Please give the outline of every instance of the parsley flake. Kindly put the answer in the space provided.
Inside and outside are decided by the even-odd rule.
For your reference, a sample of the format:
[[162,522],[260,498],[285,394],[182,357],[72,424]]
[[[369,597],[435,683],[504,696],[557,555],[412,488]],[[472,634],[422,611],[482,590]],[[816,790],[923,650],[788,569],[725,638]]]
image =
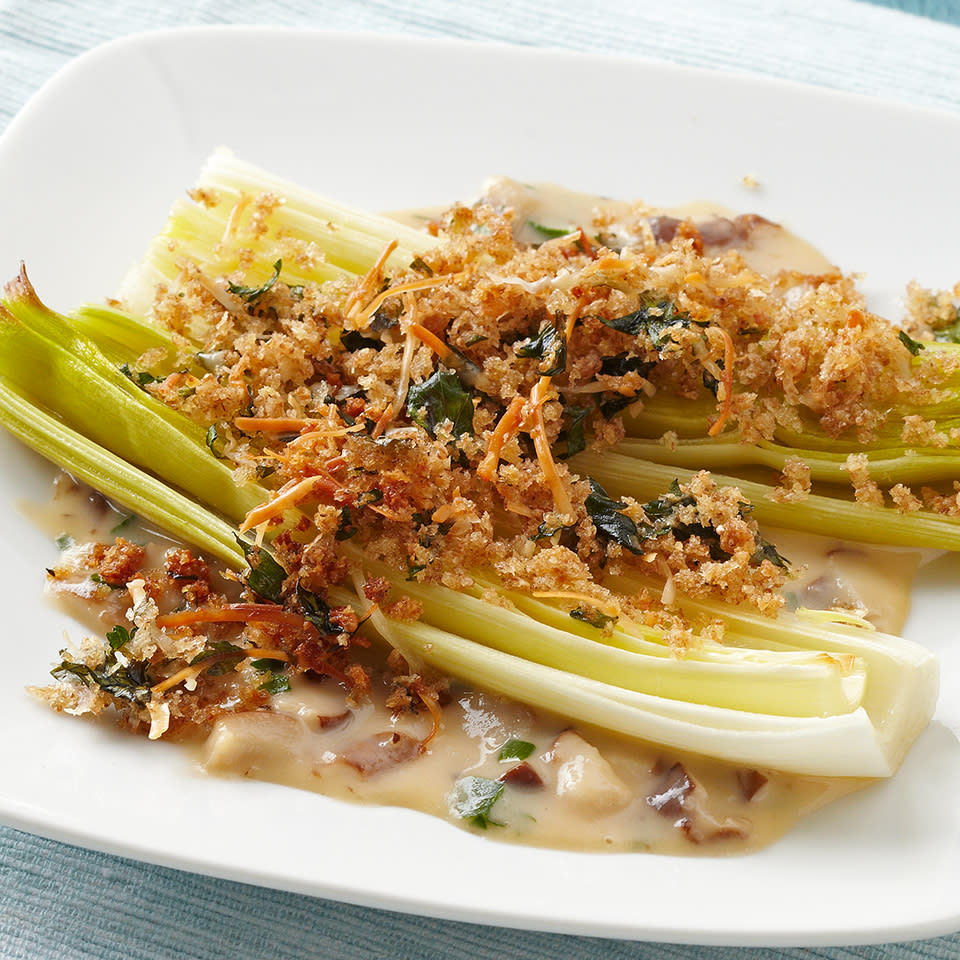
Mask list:
[[677,328],[689,328],[691,321],[689,315],[676,309],[675,305],[669,299],[660,299],[649,295],[645,302],[637,309],[626,315],[611,319],[599,318],[604,325],[632,336],[646,335],[653,347],[659,352],[671,342],[670,332]]
[[558,319],[558,323],[547,323],[541,328],[536,336],[523,341],[513,347],[515,355],[522,358],[535,358],[540,360],[537,369],[542,376],[557,376],[566,369],[567,349],[566,339],[561,329],[562,324]]
[[504,784],[499,781],[477,776],[467,776],[457,781],[451,806],[453,812],[463,819],[482,829],[486,829],[489,825],[504,826],[491,818],[491,810],[503,792]]
[[259,685],[258,689],[262,690],[271,695],[275,695],[289,691],[291,687],[289,677],[281,673],[273,673]]
[[644,552],[642,542],[635,522],[623,512],[628,505],[624,502],[610,498],[599,484],[591,478],[588,477],[591,491],[585,501],[586,511],[600,535],[614,541],[633,553],[640,554]]
[[237,296],[247,304],[253,305],[274,286],[279,277],[282,266],[282,259],[277,259],[273,265],[273,273],[265,282],[258,286],[247,286],[228,282],[227,287],[229,292]]
[[535,744],[521,739],[511,738],[503,744],[499,753],[498,758],[500,762],[505,762],[513,760],[526,760],[535,751]]
[[283,585],[287,575],[286,571],[266,549],[236,536],[235,538],[242,550],[249,568],[246,579],[247,586],[263,599],[280,604],[283,599]]
[[473,434],[473,423],[474,405],[471,397],[455,374],[437,370],[428,380],[418,384],[411,384],[408,389],[407,402],[407,414],[434,439],[439,425],[448,420],[452,423],[454,435]]
[[921,350],[925,348],[924,344],[911,338],[905,331],[900,330],[898,334],[898,338],[912,356],[918,356]]

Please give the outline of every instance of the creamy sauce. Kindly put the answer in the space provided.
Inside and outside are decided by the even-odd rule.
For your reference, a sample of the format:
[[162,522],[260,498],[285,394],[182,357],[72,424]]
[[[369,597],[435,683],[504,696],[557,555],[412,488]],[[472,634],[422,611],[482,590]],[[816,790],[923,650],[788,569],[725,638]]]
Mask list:
[[[857,781],[764,775],[696,757],[681,757],[648,745],[627,741],[599,731],[570,727],[569,721],[533,712],[520,705],[484,693],[460,690],[444,709],[442,730],[422,754],[411,745],[430,732],[429,718],[404,716],[395,720],[382,706],[382,691],[374,693],[374,702],[350,709],[339,689],[326,682],[302,681],[278,700],[277,711],[221,718],[202,750],[202,764],[209,772],[270,780],[349,800],[405,806],[460,823],[464,784],[474,777],[495,782],[506,776],[502,793],[490,810],[487,832],[491,838],[562,848],[691,854],[742,852],[762,847],[781,835],[798,817],[861,785]],[[534,745],[526,761],[498,759],[505,744],[517,741]],[[697,785],[681,800],[683,774]]]
[[[704,242],[717,252],[734,247],[751,269],[769,275],[785,269],[813,275],[832,272],[833,266],[814,246],[777,224],[758,218],[734,238],[728,230],[714,228],[736,223],[736,214],[723,206],[703,202],[674,207],[647,207],[642,204],[617,201],[577,192],[552,184],[529,185],[499,176],[485,182],[481,199],[500,209],[514,210],[514,233],[519,241],[531,243],[543,242],[547,235],[538,226],[552,231],[571,230],[592,224],[599,206],[604,210],[602,236],[617,246],[643,243],[644,236],[636,227],[637,218],[653,221],[664,218],[689,219],[704,229]],[[441,217],[444,208],[392,212],[391,217],[418,228]]]
[[796,606],[819,610],[836,609],[862,617],[882,632],[900,635],[910,609],[911,588],[915,575],[921,564],[933,558],[929,551],[861,545],[794,531],[770,530],[766,535],[791,562],[798,576],[787,587],[787,598]]
[[[224,715],[194,748],[198,764],[210,774],[272,781],[350,801],[410,807],[472,829],[481,829],[476,819],[464,815],[465,787],[503,783],[502,791],[488,812],[485,834],[491,838],[560,848],[708,855],[742,853],[765,846],[787,831],[797,819],[867,782],[849,779],[804,777],[742,768],[696,756],[688,756],[587,728],[484,692],[457,686],[443,708],[439,733],[421,750],[433,726],[428,713],[394,715],[384,706],[388,683],[375,684],[370,701],[350,705],[342,688],[333,681],[299,677],[288,692],[274,698],[272,710]],[[899,629],[908,607],[909,580],[920,559],[918,553],[841,545],[815,536],[784,534],[788,549],[807,566],[793,590],[802,605],[834,595],[875,606],[866,611],[886,628]],[[61,476],[51,505],[28,511],[53,537],[109,541],[120,522],[124,536],[148,546],[150,561],[158,564],[172,542],[114,510],[106,501]],[[88,590],[60,588],[54,596],[99,633],[122,621],[127,591],[118,590],[95,602]],[[505,745],[530,744],[528,757],[500,759]]]

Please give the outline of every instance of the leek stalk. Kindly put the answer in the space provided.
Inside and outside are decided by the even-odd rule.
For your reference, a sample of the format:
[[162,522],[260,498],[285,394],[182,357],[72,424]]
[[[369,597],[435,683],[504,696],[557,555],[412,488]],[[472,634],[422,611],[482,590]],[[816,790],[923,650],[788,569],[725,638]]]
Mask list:
[[[249,282],[260,282],[269,275],[269,265],[278,255],[284,259],[284,280],[292,284],[351,278],[366,271],[390,241],[399,242],[387,265],[406,266],[419,254],[427,251],[436,242],[428,235],[389,218],[362,212],[316,195],[241,160],[223,148],[212,155],[201,170],[193,196],[176,201],[163,232],[152,241],[142,261],[125,277],[118,295],[135,314],[148,315],[158,283],[171,283],[180,273],[184,262],[192,262],[211,275],[220,276],[239,269],[244,249],[255,248],[258,253],[257,263],[243,270]],[[254,206],[247,198],[268,195],[275,201],[266,233],[259,233],[252,221]]]
[[245,557],[235,538],[235,528],[189,498],[90,440],[44,411],[13,385],[0,377],[0,420],[13,435],[42,456],[134,513],[151,522],[164,531],[195,546],[235,569],[242,569]]
[[[888,652],[885,639],[869,636],[869,657],[860,654],[855,631],[842,644],[847,661],[829,655],[838,643],[828,630],[810,631],[825,643],[774,650],[731,648],[728,654],[686,659],[635,652],[605,643],[599,630],[593,639],[514,611],[438,586],[410,583],[398,588],[424,604],[424,618],[415,624],[390,619],[386,635],[435,668],[524,701],[627,735],[735,761],[811,774],[886,776],[893,772],[916,731],[926,721],[935,698],[936,665],[929,653],[905,641]],[[34,405],[23,391],[0,381],[0,419],[14,433],[44,455],[152,521],[236,567],[241,560],[231,525],[115,454],[109,453]],[[153,412],[143,403],[125,408],[131,432],[150,429]],[[212,460],[210,453],[194,443],[183,443],[178,454],[187,461]],[[151,465],[161,479],[171,472],[171,458],[156,454]],[[202,503],[217,493],[200,484],[189,491]],[[357,604],[357,594],[337,590],[330,595]],[[244,512],[236,508],[227,520],[239,521]],[[367,572],[376,572],[376,564],[360,562]],[[649,641],[658,631],[639,631]]]
[[[933,711],[937,682],[937,663],[927,651],[906,641],[851,627],[829,627],[790,616],[771,620],[739,610],[680,599],[693,614],[727,621],[727,645],[704,638],[682,655],[673,651],[664,632],[621,619],[606,632],[572,619],[561,606],[498,588],[488,571],[478,571],[478,583],[500,591],[503,606],[432,584],[396,583],[394,590],[420,601],[424,617],[415,623],[374,615],[370,625],[404,652],[465,681],[624,735],[750,765],[810,774],[879,777],[891,775]],[[0,305],[0,421],[28,445],[137,513],[236,568],[244,563],[233,529],[268,493],[256,483],[236,484],[231,468],[208,449],[201,429],[151,397],[116,368],[149,349],[174,350],[167,335],[115,311],[85,308],[71,321],[45,308],[22,275]],[[284,280],[289,283],[351,278],[368,269],[390,239],[400,241],[389,263],[401,267],[434,244],[431,237],[388,220],[334,205],[219,152],[201,174],[197,199],[180,201],[141,266],[128,277],[122,294],[136,311],[147,314],[156,283],[175,279],[188,259],[218,277],[237,269],[245,246],[256,251],[256,263],[243,272],[249,283],[264,278],[273,260],[285,251]],[[760,521],[785,526],[798,524],[851,539],[960,549],[960,522],[919,512],[909,516],[854,508],[837,498],[813,495],[801,504],[780,505],[766,498],[770,488],[755,481],[716,477],[739,485]],[[608,451],[601,455],[583,452],[570,462],[577,472],[595,477],[610,493],[647,501],[692,471]],[[269,195],[278,203],[263,234],[252,227],[253,197]],[[393,575],[346,543],[344,550],[358,572]],[[362,605],[356,592],[337,587],[328,592],[332,602]],[[714,457],[743,465],[733,451],[717,445]]]
[[[923,509],[903,514],[891,508],[854,504],[848,499],[811,494],[798,503],[782,503],[771,499],[773,486],[735,476],[712,474],[718,486],[737,486],[751,505],[752,514],[758,523],[787,529],[814,530],[821,534],[864,543],[890,544],[960,551],[960,518],[941,515]],[[599,453],[586,451],[571,459],[571,466],[582,475],[592,476],[613,497],[631,496],[640,501],[648,501],[660,495],[675,479],[682,483],[689,481],[697,471],[636,459],[614,451]]]
[[213,457],[206,447],[204,430],[145,393],[110,362],[95,344],[71,327],[68,320],[45,307],[22,274],[8,289],[8,298],[0,304],[0,374],[84,435],[133,464],[158,471],[167,483],[185,491],[204,490],[206,503],[224,516],[240,517],[264,500],[263,491],[250,484],[238,485],[229,466]]

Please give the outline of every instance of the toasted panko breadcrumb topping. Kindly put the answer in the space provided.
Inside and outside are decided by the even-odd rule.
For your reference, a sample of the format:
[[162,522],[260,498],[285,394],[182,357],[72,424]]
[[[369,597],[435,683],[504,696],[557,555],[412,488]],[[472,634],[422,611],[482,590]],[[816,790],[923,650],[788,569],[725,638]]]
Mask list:
[[[680,595],[748,605],[773,616],[781,607],[789,565],[761,535],[745,496],[702,471],[648,501],[612,496],[578,469],[578,452],[611,450],[626,436],[625,422],[665,396],[707,411],[701,433],[755,443],[810,429],[867,446],[893,429],[904,443],[941,448],[958,440],[933,422],[904,411],[904,403],[931,403],[960,366],[956,353],[925,351],[867,308],[853,278],[835,271],[760,273],[744,254],[754,230],[778,229],[758,216],[695,222],[655,215],[640,205],[596,210],[592,220],[563,235],[530,242],[510,207],[456,205],[431,226],[437,245],[404,268],[387,268],[395,243],[358,279],[288,286],[277,259],[275,276],[260,288],[247,284],[243,239],[265,233],[282,198],[262,193],[237,202],[220,243],[240,267],[226,276],[210,276],[194,263],[158,290],[152,317],[180,346],[177,369],[148,377],[143,389],[205,427],[211,451],[234,467],[237,482],[260,482],[272,497],[248,515],[242,528],[270,541],[298,610],[316,610],[329,589],[363,575],[369,611],[333,610],[299,623],[277,616],[245,625],[236,637],[240,649],[276,648],[298,669],[333,676],[362,697],[370,676],[353,658],[352,642],[364,615],[417,619],[420,604],[403,593],[404,582],[441,584],[508,607],[510,591],[557,605],[606,631],[620,616],[661,629],[678,651],[723,632],[721,623],[688,624],[676,603]],[[129,589],[138,649],[146,659],[164,657],[166,680],[125,710],[131,721],[154,732],[211,717],[226,696],[213,683],[191,708],[188,692],[204,671],[189,667],[207,648],[208,632],[188,618],[172,629],[157,606],[156,576],[140,576],[136,550],[120,541],[82,559]],[[957,319],[951,298],[910,290],[907,330],[931,334]],[[168,559],[166,575],[179,570],[187,605],[230,609],[188,553]],[[434,708],[441,689],[398,660],[392,705]],[[960,495],[895,485],[888,494],[897,509],[960,514]],[[811,467],[802,457],[787,456],[771,498],[780,503],[802,502],[811,493]],[[843,463],[857,502],[878,507],[885,501],[864,451]],[[248,705],[263,697],[251,667],[231,679],[234,700]],[[58,709],[99,709],[75,695],[54,697]],[[681,441],[670,429],[658,437],[672,451]],[[628,596],[610,586],[616,576],[634,585]],[[314,252],[286,245],[283,256],[312,257]],[[138,366],[146,372],[161,358],[145,353]],[[102,671],[106,663],[80,658],[83,668]],[[202,205],[218,199],[205,190],[192,198]]]
[[[321,590],[336,580],[342,541],[408,578],[467,590],[492,572],[506,585],[533,585],[530,572],[548,555],[554,589],[570,583],[589,596],[613,570],[669,571],[678,590],[776,610],[785,569],[768,561],[743,497],[699,479],[681,489],[686,501],[666,529],[657,528],[634,550],[591,516],[589,478],[577,474],[573,452],[613,447],[623,436],[622,411],[636,410],[658,392],[695,400],[711,389],[717,409],[703,433],[735,432],[751,443],[814,421],[827,436],[870,440],[884,427],[899,395],[917,389],[910,356],[894,328],[867,310],[853,279],[837,272],[760,274],[735,248],[766,220],[749,217],[703,224],[652,217],[639,204],[629,215],[598,212],[590,229],[535,243],[523,241],[510,209],[456,205],[435,226],[438,246],[405,269],[386,271],[389,246],[370,272],[352,285],[343,281],[294,289],[280,282],[243,304],[222,294],[243,276],[207,277],[188,265],[180,282],[159,292],[154,319],[180,335],[198,338],[211,369],[176,374],[148,387],[157,397],[222,433],[223,456],[235,463],[239,478],[268,476],[277,499],[247,519],[247,527],[268,527],[295,505],[311,519],[314,541],[287,558]],[[809,466],[790,456],[773,497],[782,502],[800,501],[810,492]],[[864,455],[851,455],[846,465],[858,502],[883,502]],[[276,197],[247,197],[234,216],[268,220]],[[650,529],[642,504],[625,497],[617,510],[642,532]],[[903,437],[931,440],[930,427],[906,416]],[[289,433],[271,426],[272,421],[291,423]],[[620,244],[615,230],[640,242]]]
[[800,502],[809,496],[811,489],[811,472],[810,465],[801,457],[792,455],[785,459],[781,474],[781,482],[770,494],[771,498],[777,502],[784,503]]

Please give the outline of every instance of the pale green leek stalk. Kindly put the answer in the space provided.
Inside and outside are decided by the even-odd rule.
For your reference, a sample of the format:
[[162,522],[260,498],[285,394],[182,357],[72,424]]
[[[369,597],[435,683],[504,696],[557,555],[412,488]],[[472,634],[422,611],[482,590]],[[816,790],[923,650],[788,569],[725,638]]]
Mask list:
[[[377,612],[370,622],[401,650],[469,683],[627,735],[736,762],[809,774],[888,776],[934,709],[937,672],[934,657],[915,645],[854,628],[809,628],[792,621],[755,621],[733,614],[730,648],[705,638],[684,656],[675,656],[662,632],[619,620],[608,633],[574,620],[559,605],[501,590],[507,608],[441,586],[397,582],[395,588],[424,604],[421,622],[394,621]],[[9,300],[0,315],[0,420],[35,449],[147,518],[235,566],[240,562],[232,528],[267,492],[255,484],[235,485],[229,466],[213,457],[195,424],[155,401],[115,368],[145,348],[166,347],[165,336],[114,315],[89,313],[77,323],[102,343],[102,349],[40,303],[24,279],[8,289]],[[212,162],[200,183],[220,199],[212,207],[185,201],[127,289],[135,304],[158,276],[178,274],[182,259],[197,257],[212,277],[230,269],[239,244],[260,241],[244,227],[245,208],[236,206],[241,193],[269,191],[282,198],[280,228],[295,235],[294,249],[308,238],[323,243],[324,260],[283,261],[284,282],[346,275],[366,269],[392,234],[402,240],[393,262],[401,266],[433,240],[384,220],[327,204],[221,155]],[[610,489],[645,499],[664,493],[678,472],[606,453],[590,472]],[[286,240],[269,235],[257,252],[263,274]],[[363,575],[380,570],[349,543],[345,546]],[[356,593],[336,588],[329,599],[363,606]],[[706,604],[709,617],[728,617],[724,607]],[[833,503],[839,529],[839,513],[850,506]],[[223,521],[190,498],[218,511]],[[32,405],[34,400],[61,420]]]
[[[435,584],[404,583],[401,589],[424,606],[422,620],[411,626],[391,622],[384,634],[438,669],[526,702],[657,743],[761,766],[821,775],[888,776],[896,769],[913,740],[927,724],[937,697],[938,669],[934,656],[914,643],[862,627],[811,622],[789,614],[777,619],[734,609],[729,647],[694,636],[687,651],[671,651],[662,632],[625,621],[606,633],[573,620],[555,605],[514,591],[498,590],[505,607]],[[729,618],[726,606],[703,600],[694,607],[699,619]],[[367,571],[381,576],[392,572],[352,550],[347,553]],[[581,705],[574,711],[560,705],[573,701]],[[566,678],[563,697],[554,698]]]
[[148,395],[115,367],[92,341],[72,329],[67,319],[48,309],[37,297],[24,274],[7,287],[8,298],[0,303],[0,374],[21,388],[22,392],[86,436],[134,465],[156,470],[171,485],[185,491],[204,490],[207,504],[226,517],[243,516],[264,500],[264,492],[250,484],[236,484],[231,467],[209,454],[203,429]]
[[[823,535],[873,544],[893,544],[955,551],[960,549],[960,518],[942,515],[924,510],[901,513],[894,509],[855,503],[845,499],[813,494],[798,502],[779,502],[771,498],[774,487],[736,476],[711,474],[718,486],[736,486],[751,505],[751,514],[759,524],[799,530],[814,531]],[[613,497],[631,496],[642,503],[661,495],[675,479],[682,484],[690,480],[697,471],[640,460],[612,450],[601,453],[586,451],[569,460],[572,468],[579,474],[591,476]]]
[[[716,643],[686,659],[670,656],[665,638],[654,629],[636,628],[633,635],[621,629],[619,645],[608,643],[602,632],[578,623],[575,630],[561,630],[562,612],[543,603],[539,619],[437,586],[411,583],[396,587],[424,604],[423,620],[414,624],[378,618],[383,634],[408,654],[464,680],[623,734],[739,762],[812,774],[883,776],[892,773],[935,701],[936,669],[932,656],[911,644],[893,643],[887,655],[884,640],[862,631],[870,656],[858,654],[858,631],[838,640],[828,631],[810,631],[825,643],[792,647],[721,650]],[[0,383],[0,418],[12,431],[44,455],[157,524],[236,567],[240,561],[231,526],[32,405],[20,391]],[[211,460],[209,452],[191,442],[178,447],[178,459]],[[146,406],[132,406],[123,413],[148,430],[152,414]],[[870,689],[874,700],[897,696],[897,710],[883,709],[885,704],[864,706]],[[157,455],[152,466],[161,479],[170,471],[171,457]],[[360,556],[357,564],[366,574],[383,570]],[[899,676],[895,691],[873,677]],[[210,498],[211,492],[200,485],[190,491],[202,501]],[[361,608],[356,593],[332,593]],[[840,645],[847,663],[828,655]],[[505,592],[504,599],[522,604],[526,598]],[[243,512],[227,516],[236,523]]]
[[[887,777],[894,773],[912,742],[929,721],[937,687],[937,668],[932,656],[915,647],[896,664],[902,675],[897,702],[873,715],[863,706],[841,714],[795,717],[721,708],[642,693],[541,664],[427,624],[391,621],[389,632],[436,669],[514,699],[632,737],[684,751],[690,751],[749,766],[820,776]],[[339,601],[336,590],[330,596]]]
[[15,436],[42,456],[108,497],[168,533],[204,551],[233,569],[243,569],[244,555],[235,538],[235,527],[161,481],[139,469],[78,433],[38,407],[16,387],[0,378],[0,421]]
[[[236,158],[231,152],[223,148],[212,155],[202,169],[192,196],[179,199],[174,205],[164,230],[150,245],[142,262],[130,272],[121,285],[118,296],[134,314],[148,316],[158,283],[167,284],[177,279],[185,262],[195,262],[208,276],[217,277],[240,270],[244,250],[256,249],[256,263],[242,268],[246,283],[255,284],[266,279],[276,258],[283,258],[285,282],[292,284],[347,279],[366,272],[390,240],[399,243],[387,263],[392,267],[407,267],[415,257],[436,245],[433,236],[382,216],[363,212],[322,197]],[[277,202],[269,217],[267,231],[259,234],[250,222],[254,207],[245,200],[267,194]]]
[[[791,447],[766,441],[746,444],[734,436],[713,438],[679,440],[669,445],[658,440],[624,439],[617,444],[616,453],[636,459],[696,470],[720,470],[734,474],[742,473],[746,467],[760,467],[781,472],[788,458],[797,457],[809,464],[811,481],[850,488],[850,477],[845,468],[848,452],[810,451],[800,447]],[[867,456],[870,478],[886,488],[897,483],[912,484],[934,484],[952,480],[960,476],[960,453],[954,449],[893,447],[860,451]]]

